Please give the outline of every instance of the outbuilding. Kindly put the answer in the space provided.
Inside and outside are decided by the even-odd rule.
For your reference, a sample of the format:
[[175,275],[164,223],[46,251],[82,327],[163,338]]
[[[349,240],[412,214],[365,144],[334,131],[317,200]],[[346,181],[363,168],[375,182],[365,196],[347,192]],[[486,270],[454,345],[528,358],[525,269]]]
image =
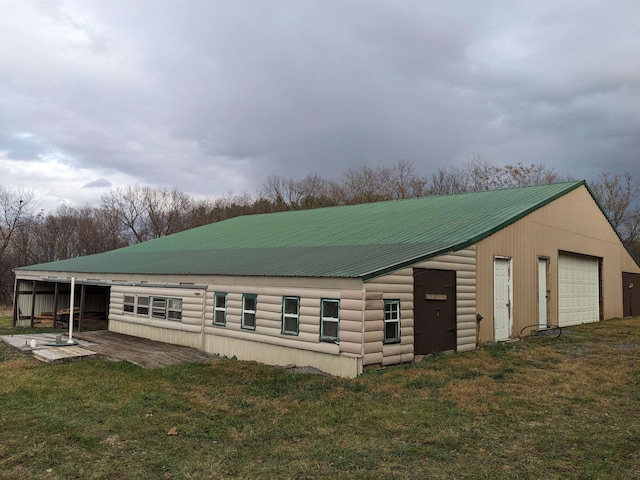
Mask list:
[[19,321],[18,312],[32,312],[32,317],[47,309],[69,308],[69,287],[72,277],[82,290],[93,291],[92,304],[103,306],[110,331],[198,348],[211,353],[277,365],[310,365],[337,376],[356,377],[366,366],[399,364],[438,351],[466,351],[476,349],[477,343],[511,339],[530,329],[575,325],[623,315],[623,278],[640,274],[640,269],[621,241],[584,181],[481,192],[238,217],[105,253],[16,269],[15,322]]

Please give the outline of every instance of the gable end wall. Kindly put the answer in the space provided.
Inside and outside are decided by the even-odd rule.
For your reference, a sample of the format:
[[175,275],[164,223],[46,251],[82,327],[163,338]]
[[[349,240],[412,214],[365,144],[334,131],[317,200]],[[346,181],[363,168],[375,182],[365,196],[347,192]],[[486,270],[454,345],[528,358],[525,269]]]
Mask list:
[[562,251],[601,258],[602,314],[604,319],[622,316],[622,271],[636,272],[640,270],[624,247],[613,229],[586,188],[582,186],[485,239],[477,243],[478,312],[484,317],[481,327],[480,341],[494,341],[493,308],[493,263],[496,256],[512,258],[512,315],[513,325],[511,336],[516,338],[522,329],[538,322],[538,299],[537,266],[538,258],[549,258],[548,288],[550,292],[548,325],[558,325],[558,255]]

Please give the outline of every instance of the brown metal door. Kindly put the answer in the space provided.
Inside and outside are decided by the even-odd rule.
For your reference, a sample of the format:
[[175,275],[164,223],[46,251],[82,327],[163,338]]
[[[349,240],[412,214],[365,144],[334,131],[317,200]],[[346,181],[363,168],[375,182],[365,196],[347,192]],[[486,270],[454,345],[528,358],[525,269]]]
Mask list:
[[417,356],[441,351],[456,350],[456,272],[446,270],[414,269],[414,352]]
[[623,312],[624,317],[640,315],[640,274],[627,273],[623,273]]

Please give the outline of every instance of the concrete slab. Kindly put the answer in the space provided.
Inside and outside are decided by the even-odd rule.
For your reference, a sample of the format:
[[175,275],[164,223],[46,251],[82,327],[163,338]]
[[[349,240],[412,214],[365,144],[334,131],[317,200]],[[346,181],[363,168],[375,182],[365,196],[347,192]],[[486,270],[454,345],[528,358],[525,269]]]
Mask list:
[[[26,355],[31,354],[36,350],[51,348],[48,344],[56,343],[57,337],[61,334],[51,333],[44,333],[42,334],[25,334],[0,336],[1,340]],[[89,347],[96,344],[89,341],[78,339],[74,338],[78,346],[85,347]],[[68,335],[62,335],[62,341],[66,343],[68,339]],[[35,340],[35,347],[31,347],[32,340]],[[65,348],[63,347],[53,347],[56,348]]]

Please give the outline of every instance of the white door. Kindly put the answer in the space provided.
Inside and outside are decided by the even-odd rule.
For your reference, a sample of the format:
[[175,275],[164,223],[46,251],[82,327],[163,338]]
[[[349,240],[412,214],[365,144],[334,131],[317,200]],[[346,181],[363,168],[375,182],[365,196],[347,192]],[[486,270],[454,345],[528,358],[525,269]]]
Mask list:
[[538,324],[539,328],[547,328],[548,324],[548,298],[547,283],[548,259],[540,258],[538,260]]
[[597,258],[566,254],[560,254],[558,261],[558,322],[560,326],[567,326],[599,321],[600,316],[599,299],[599,263]]
[[495,341],[510,339],[511,335],[511,299],[510,276],[510,259],[504,258],[494,258],[494,317]]

